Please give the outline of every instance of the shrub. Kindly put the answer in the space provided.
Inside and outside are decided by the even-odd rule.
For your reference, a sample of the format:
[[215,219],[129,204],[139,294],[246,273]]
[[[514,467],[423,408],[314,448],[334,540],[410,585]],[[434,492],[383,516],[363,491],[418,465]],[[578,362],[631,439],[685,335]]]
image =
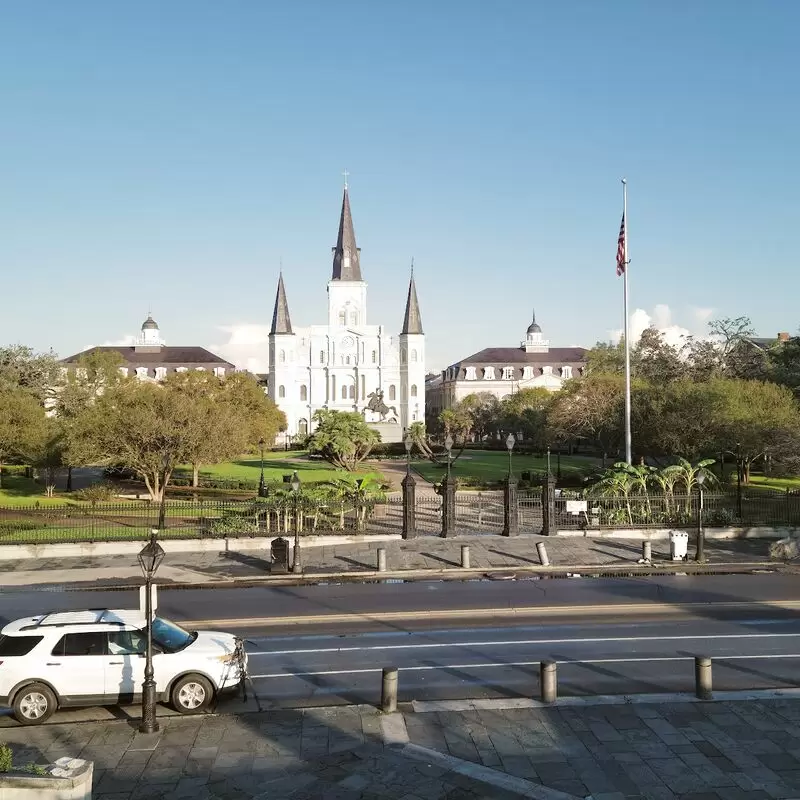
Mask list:
[[13,754],[11,748],[6,744],[0,744],[0,773],[6,773],[12,771],[13,761]]
[[117,492],[117,488],[114,484],[107,482],[101,482],[89,486],[75,492],[74,496],[78,499],[93,502],[101,502],[108,501],[114,498]]

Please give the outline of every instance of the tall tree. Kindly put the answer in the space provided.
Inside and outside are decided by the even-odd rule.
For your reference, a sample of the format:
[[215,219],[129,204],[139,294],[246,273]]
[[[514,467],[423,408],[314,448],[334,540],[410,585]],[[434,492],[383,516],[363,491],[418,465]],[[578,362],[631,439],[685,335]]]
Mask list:
[[624,374],[625,360],[624,339],[616,344],[598,342],[587,353],[587,375],[610,374]]
[[497,432],[500,421],[500,402],[496,396],[488,392],[471,393],[462,399],[459,404],[459,409],[471,417],[471,431],[478,440]]
[[752,341],[755,331],[749,318],[745,316],[734,318],[723,318],[709,322],[709,329],[713,339],[720,347],[725,377],[749,380],[764,380],[767,376],[769,364],[767,352]]
[[223,397],[240,420],[245,441],[240,453],[248,450],[253,451],[257,449],[259,440],[263,440],[271,445],[274,441],[279,431],[285,431],[287,427],[286,416],[266,394],[253,374],[244,372],[235,372],[225,378],[223,386],[224,392]]
[[664,334],[653,327],[649,327],[643,331],[639,341],[636,345],[632,354],[632,362],[636,368],[631,370],[636,377],[652,382],[661,384],[680,379],[686,374],[686,364],[679,351],[665,340]]
[[44,407],[33,393],[18,386],[0,389],[0,488],[3,488],[3,464],[11,459],[24,459],[25,455],[39,438],[45,419]]
[[93,351],[80,358],[75,366],[64,371],[54,396],[54,409],[60,424],[62,436],[61,458],[67,470],[67,490],[72,491],[72,469],[82,464],[70,462],[70,457],[80,449],[70,445],[74,435],[74,421],[105,392],[118,387],[122,382],[134,379],[123,377],[120,368],[124,363],[120,354],[115,351]]
[[771,371],[771,377],[778,383],[791,389],[800,401],[800,336],[795,336],[781,343],[770,351]]
[[616,453],[620,449],[623,438],[624,379],[620,375],[600,374],[585,377],[568,382],[562,390],[556,394],[549,416],[553,428],[563,439],[583,439],[596,446],[603,454],[604,462],[607,454]]
[[308,442],[308,453],[319,455],[330,463],[348,471],[355,471],[368,456],[374,445],[380,441],[380,435],[366,424],[362,415],[356,412],[342,412],[322,409],[313,414],[316,427]]
[[549,444],[552,437],[548,428],[548,412],[554,400],[554,394],[543,388],[525,388],[506,397],[501,403],[501,425],[503,430],[522,434],[525,441],[540,449],[544,449]]
[[7,389],[18,387],[29,392],[43,405],[51,398],[55,387],[59,381],[61,368],[54,352],[36,353],[32,348],[18,344],[0,348],[0,389]]
[[193,410],[191,400],[181,393],[161,385],[133,380],[105,392],[79,414],[74,421],[68,456],[70,463],[103,463],[123,466],[136,472],[144,482],[153,500],[160,500],[176,466],[189,460],[191,446],[198,434],[198,426],[202,424]]

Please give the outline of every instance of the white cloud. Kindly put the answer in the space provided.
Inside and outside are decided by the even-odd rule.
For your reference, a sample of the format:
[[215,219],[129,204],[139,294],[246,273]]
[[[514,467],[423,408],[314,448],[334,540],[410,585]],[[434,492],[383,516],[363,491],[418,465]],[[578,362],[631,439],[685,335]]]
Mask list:
[[[673,322],[673,315],[669,306],[665,304],[657,304],[649,314],[645,309],[638,308],[631,313],[629,323],[631,341],[634,345],[640,338],[644,330],[650,327],[654,327],[663,334],[665,341],[672,346],[679,348],[684,344],[688,336],[702,337],[707,335],[707,323],[713,312],[712,308],[691,308],[692,323],[690,329]],[[609,331],[611,342],[618,343],[622,337],[622,328]]]
[[127,335],[115,340],[107,340],[98,345],[93,343],[85,346],[81,352],[98,346],[104,347],[127,346],[133,346],[137,337],[134,335]]
[[211,351],[220,355],[235,364],[237,368],[244,369],[257,373],[265,373],[268,368],[268,345],[269,325],[244,323],[227,326],[218,326],[218,330],[228,334],[228,340],[221,344],[215,344],[208,346]]

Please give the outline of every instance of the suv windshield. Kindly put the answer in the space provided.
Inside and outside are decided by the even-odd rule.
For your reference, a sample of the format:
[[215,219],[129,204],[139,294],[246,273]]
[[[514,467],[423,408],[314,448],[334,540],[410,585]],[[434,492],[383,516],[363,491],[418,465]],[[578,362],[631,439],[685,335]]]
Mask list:
[[160,617],[154,617],[152,625],[152,634],[154,643],[158,645],[166,652],[176,652],[182,650],[195,640],[197,634],[188,632],[175,623]]

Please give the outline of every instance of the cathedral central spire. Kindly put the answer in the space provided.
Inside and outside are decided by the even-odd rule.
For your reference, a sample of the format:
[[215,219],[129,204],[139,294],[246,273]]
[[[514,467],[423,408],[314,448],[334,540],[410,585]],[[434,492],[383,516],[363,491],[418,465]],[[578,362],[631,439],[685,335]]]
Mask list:
[[336,246],[332,249],[333,255],[333,262],[332,279],[344,281],[362,281],[360,266],[360,250],[356,245],[347,184],[345,183],[337,242]]
[[288,304],[283,279],[281,271],[279,279],[270,334],[292,334],[292,327],[289,312]]

